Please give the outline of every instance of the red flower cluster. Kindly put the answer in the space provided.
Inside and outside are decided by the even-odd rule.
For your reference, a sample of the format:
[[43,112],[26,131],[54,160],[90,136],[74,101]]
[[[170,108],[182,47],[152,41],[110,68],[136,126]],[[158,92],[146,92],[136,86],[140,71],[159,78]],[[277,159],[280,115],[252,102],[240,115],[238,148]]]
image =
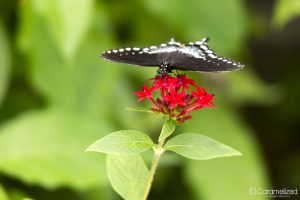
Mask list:
[[[191,113],[196,110],[207,107],[216,107],[213,103],[214,95],[207,93],[205,89],[198,86],[194,80],[190,79],[184,74],[172,75],[167,74],[165,75],[159,75],[149,80],[154,80],[153,85],[149,88],[145,83],[141,92],[134,92],[134,94],[138,96],[138,101],[141,101],[146,98],[151,102],[154,107],[151,108],[152,111],[160,113],[180,123],[191,119]],[[154,91],[161,91],[157,96],[158,97],[154,97]],[[191,86],[196,90],[191,90]]]

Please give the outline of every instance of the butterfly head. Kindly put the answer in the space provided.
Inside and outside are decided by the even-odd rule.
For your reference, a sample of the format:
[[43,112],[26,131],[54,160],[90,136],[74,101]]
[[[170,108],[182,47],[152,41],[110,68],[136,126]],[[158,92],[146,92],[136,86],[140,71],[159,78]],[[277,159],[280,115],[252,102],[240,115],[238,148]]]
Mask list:
[[172,70],[168,61],[163,61],[161,65],[160,65],[158,70],[157,73],[163,75],[163,74],[167,74],[172,72]]

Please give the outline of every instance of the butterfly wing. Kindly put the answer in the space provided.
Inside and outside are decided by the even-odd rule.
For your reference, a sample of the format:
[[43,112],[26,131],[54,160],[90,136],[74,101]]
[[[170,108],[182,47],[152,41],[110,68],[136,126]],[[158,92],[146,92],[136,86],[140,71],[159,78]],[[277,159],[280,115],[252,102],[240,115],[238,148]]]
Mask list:
[[100,55],[105,59],[121,63],[137,65],[142,66],[154,66],[158,67],[159,66],[166,61],[168,62],[177,54],[178,48],[179,48],[181,44],[177,42],[172,38],[168,43],[164,43],[159,46],[154,46],[143,48],[123,48],[106,51]]
[[190,44],[178,49],[177,53],[170,62],[170,64],[173,68],[181,70],[193,71],[206,72],[225,72],[234,71],[243,68],[243,65],[238,62],[234,61],[230,59],[218,56],[210,49],[208,47],[205,42],[198,42],[194,43],[190,43]]
[[225,58],[216,55],[212,50],[208,48],[207,44],[208,38],[205,38],[201,40],[194,43],[190,43],[186,45],[181,44],[172,39],[166,44],[162,44],[159,46],[153,46],[146,48],[123,48],[106,51],[101,56],[106,59],[121,63],[130,64],[149,67],[150,66],[159,66],[163,63],[167,62],[173,70],[174,69],[185,70],[189,71],[210,72],[222,72],[238,70],[244,67],[238,62]]
[[152,54],[148,53],[155,48],[158,48],[155,46],[153,46],[149,48],[124,48],[107,51],[103,52],[101,56],[106,59],[121,63],[130,64],[141,66],[159,66],[160,62],[159,58],[161,55],[153,53]]

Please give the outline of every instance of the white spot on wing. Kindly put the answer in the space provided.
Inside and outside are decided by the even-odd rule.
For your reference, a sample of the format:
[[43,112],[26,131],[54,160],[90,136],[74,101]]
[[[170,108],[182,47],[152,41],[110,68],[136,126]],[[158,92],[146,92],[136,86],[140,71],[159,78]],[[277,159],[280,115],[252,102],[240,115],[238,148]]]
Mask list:
[[175,41],[174,38],[170,38],[172,39],[167,43],[170,45],[175,45],[179,47],[182,45],[180,43]]
[[119,49],[119,52],[124,52],[124,49]]
[[130,48],[126,48],[126,51],[130,51],[132,49]]
[[117,53],[119,51],[117,50],[113,50],[113,53]]
[[213,58],[217,58],[217,56],[213,54],[208,54],[209,57]]
[[149,54],[162,53],[169,53],[174,52],[178,50],[178,47],[172,46],[167,46],[167,47],[155,49],[156,50],[151,50],[150,49]]
[[200,45],[200,48],[204,50],[208,50],[208,47],[204,45]]
[[153,50],[159,48],[156,46],[151,46],[150,49]]
[[170,40],[170,42],[175,42],[174,38],[172,37]]
[[201,55],[201,52],[196,48],[192,46],[186,46],[188,47],[178,49],[178,51],[189,56],[191,56],[195,58],[200,58],[205,60],[205,57]]
[[134,47],[133,50],[135,51],[139,51],[140,49],[141,48]]

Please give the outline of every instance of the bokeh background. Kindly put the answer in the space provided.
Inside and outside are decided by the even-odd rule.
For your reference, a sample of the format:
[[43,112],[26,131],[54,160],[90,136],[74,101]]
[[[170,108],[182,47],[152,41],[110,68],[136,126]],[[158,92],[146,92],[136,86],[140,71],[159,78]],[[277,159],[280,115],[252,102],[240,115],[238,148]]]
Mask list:
[[215,94],[217,109],[199,111],[188,124],[179,128],[177,132],[191,131],[207,135],[233,147],[243,153],[243,157],[222,158],[206,161],[191,161],[170,153],[163,156],[149,200],[258,200],[277,199],[262,195],[250,195],[248,191],[251,187],[267,189],[298,189],[298,195],[287,199],[300,199],[300,32],[300,0],[180,0],[176,1],[168,0],[27,0],[0,0],[0,200],[19,200],[26,197],[38,200],[117,200],[121,198],[110,188],[105,171],[105,155],[83,152],[89,144],[110,132],[121,129],[136,129],[144,131],[156,138],[163,121],[156,116],[124,110],[129,106],[140,106],[131,92],[140,90],[142,84],[156,73],[156,68],[142,68],[105,61],[98,58],[101,52],[108,49],[130,46],[147,46],[169,41],[171,37],[183,42],[195,41],[210,36],[209,44],[218,54],[243,62],[247,66],[239,72],[221,74],[210,74],[188,73],[210,92]]

